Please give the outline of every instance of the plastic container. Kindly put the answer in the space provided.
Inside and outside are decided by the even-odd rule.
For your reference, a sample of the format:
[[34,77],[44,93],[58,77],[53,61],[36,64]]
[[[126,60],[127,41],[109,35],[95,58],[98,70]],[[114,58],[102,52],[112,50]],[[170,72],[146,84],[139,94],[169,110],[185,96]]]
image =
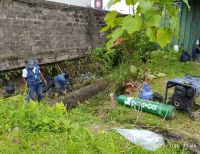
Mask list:
[[143,88],[140,93],[139,96],[140,99],[151,100],[153,100],[153,92],[151,90],[150,86],[148,84],[144,84]]

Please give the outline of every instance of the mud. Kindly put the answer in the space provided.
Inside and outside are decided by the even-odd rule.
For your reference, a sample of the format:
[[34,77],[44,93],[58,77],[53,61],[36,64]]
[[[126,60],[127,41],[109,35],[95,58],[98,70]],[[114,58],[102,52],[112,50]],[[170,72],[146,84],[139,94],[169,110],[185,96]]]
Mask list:
[[166,140],[172,141],[180,145],[181,145],[182,148],[186,148],[187,149],[187,153],[190,154],[200,154],[200,145],[197,140],[187,138],[184,136],[180,134],[173,133],[170,131],[166,130],[162,128],[156,127],[156,128],[145,126],[139,126],[139,128],[148,129],[150,129],[154,131],[154,132],[159,134],[163,136],[164,137],[166,142],[168,141]]

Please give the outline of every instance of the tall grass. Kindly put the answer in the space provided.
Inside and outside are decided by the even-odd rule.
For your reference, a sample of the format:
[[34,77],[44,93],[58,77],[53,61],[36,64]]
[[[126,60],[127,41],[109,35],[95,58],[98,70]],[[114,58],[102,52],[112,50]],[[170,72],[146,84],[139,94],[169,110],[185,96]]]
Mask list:
[[[1,109],[0,114],[1,118],[0,125],[1,130],[0,143],[0,153],[59,153],[63,154],[67,153],[72,154],[89,154],[87,153],[96,154],[100,154],[98,153],[107,154],[134,153],[150,153],[142,148],[134,145],[129,142],[124,138],[114,131],[113,129],[109,130],[100,129],[96,131],[87,124],[97,125],[102,123],[89,113],[90,108],[85,108],[85,106],[80,106],[80,109],[77,109],[70,113],[66,112],[64,107],[61,103],[54,106],[49,106],[45,104],[38,104],[34,102],[27,104],[22,96],[16,96],[10,98],[4,99],[0,99],[0,103]],[[154,153],[172,153],[180,149],[180,147],[163,147]],[[84,108],[89,111],[83,110]]]
[[[130,72],[130,65],[135,65],[140,72],[146,65],[151,73],[166,73],[166,78],[158,79],[150,83],[153,88],[161,87],[157,89],[162,91],[163,84],[167,79],[188,73],[192,74],[197,72],[193,68],[198,69],[198,65],[191,62],[183,63],[179,63],[178,60],[179,54],[171,52],[164,53],[159,51],[159,52],[152,53],[151,58],[147,64],[141,63],[135,58],[132,63],[127,63],[125,62],[116,67],[106,69],[103,79],[107,80],[109,82],[109,86],[103,92],[92,98],[84,105],[80,105],[79,107],[68,114],[62,104],[58,104],[54,106],[47,106],[44,101],[41,105],[34,102],[27,104],[22,96],[11,97],[6,99],[0,99],[0,119],[0,153],[59,153],[63,154],[67,153],[71,154],[97,154],[116,154],[121,153],[134,154],[153,153],[131,143],[114,131],[114,128],[119,127],[135,128],[140,125],[155,126],[161,122],[161,118],[143,112],[138,119],[137,114],[134,110],[114,104],[110,101],[109,94],[115,90],[120,85],[129,79],[136,80],[139,74]],[[168,141],[166,145],[154,152],[161,154],[186,153],[186,149],[174,142],[170,142]],[[183,120],[191,122],[184,116],[178,114],[179,119],[172,121],[165,121],[159,126],[166,129],[173,127],[174,128],[181,128]],[[191,127],[193,128],[199,126],[197,122]],[[193,131],[188,128],[187,132]]]

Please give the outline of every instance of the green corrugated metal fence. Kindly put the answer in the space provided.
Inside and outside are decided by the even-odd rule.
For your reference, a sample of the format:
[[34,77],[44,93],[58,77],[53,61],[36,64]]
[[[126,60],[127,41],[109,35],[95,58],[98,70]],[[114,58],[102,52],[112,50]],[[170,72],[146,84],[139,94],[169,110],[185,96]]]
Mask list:
[[190,12],[188,9],[186,5],[185,4],[181,4],[180,21],[180,28],[179,39],[173,39],[172,45],[178,44],[180,48],[181,45],[186,51],[187,51],[191,53],[194,46],[196,42],[196,40],[200,38],[200,1],[192,1],[191,6]]

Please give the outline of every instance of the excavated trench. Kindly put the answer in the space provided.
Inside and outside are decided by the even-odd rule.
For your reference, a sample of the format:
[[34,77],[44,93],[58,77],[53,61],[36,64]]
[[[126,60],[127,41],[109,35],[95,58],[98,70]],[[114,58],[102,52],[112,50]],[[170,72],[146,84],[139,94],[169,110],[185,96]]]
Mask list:
[[53,99],[51,99],[47,102],[51,105],[55,104],[57,102],[61,102],[61,101],[65,104],[66,108],[68,111],[72,109],[77,107],[79,102],[82,103],[83,103],[88,99],[95,95],[101,91],[103,91],[107,86],[107,82],[102,80],[99,81],[96,81],[86,86],[81,88],[68,93],[67,92],[65,96],[60,96],[60,97]]

